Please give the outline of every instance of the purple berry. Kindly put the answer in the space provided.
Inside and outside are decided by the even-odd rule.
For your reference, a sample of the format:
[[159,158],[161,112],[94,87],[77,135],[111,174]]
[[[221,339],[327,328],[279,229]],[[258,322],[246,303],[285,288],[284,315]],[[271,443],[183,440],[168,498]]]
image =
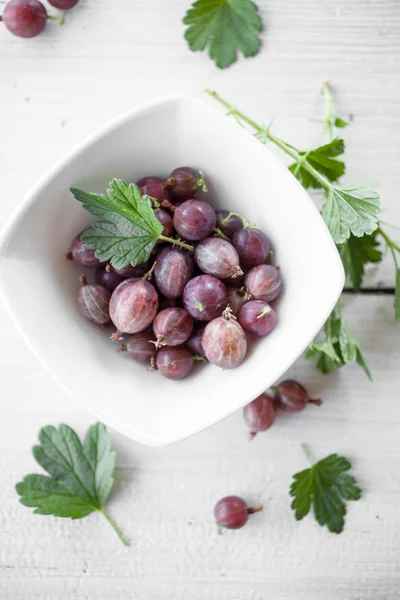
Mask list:
[[276,414],[274,399],[265,393],[263,393],[248,405],[244,407],[243,412],[244,420],[250,431],[250,435],[251,439],[259,432],[265,431],[272,426],[275,420]]
[[112,294],[110,304],[110,317],[118,331],[110,337],[114,340],[120,339],[121,333],[136,333],[145,330],[152,322],[157,312],[158,306],[158,295],[153,285],[147,281],[140,279],[129,279],[122,282]]
[[169,177],[166,181],[165,184],[171,191],[175,199],[180,200],[186,200],[194,197],[197,191],[201,188],[205,191],[207,190],[202,172],[197,172],[189,167],[180,167],[173,170]]
[[201,343],[204,349],[205,355],[209,362],[225,369],[230,369],[238,367],[243,361],[246,355],[247,349],[247,343],[246,336],[241,326],[233,317],[230,309],[226,309],[221,317],[215,319],[209,323],[204,330]]
[[166,297],[171,299],[180,297],[183,293],[185,286],[190,280],[192,276],[194,268],[194,258],[182,250],[170,247],[166,247],[161,251],[156,260],[157,262],[154,273],[157,286],[160,292]]
[[239,256],[234,246],[227,241],[221,238],[216,237],[214,238],[206,238],[199,242],[195,250],[194,258],[197,264],[203,272],[219,278],[236,278],[244,274],[239,265]]
[[51,5],[61,10],[67,10],[72,8],[80,1],[78,0],[48,0]]
[[244,330],[248,333],[261,337],[268,335],[275,327],[277,320],[276,312],[264,301],[257,300],[253,300],[248,302],[242,307],[238,316],[239,322]]
[[[171,237],[174,232],[173,220],[170,214],[164,210],[160,209],[154,210],[154,215],[164,228],[161,234],[165,237]],[[163,240],[160,240],[156,243],[162,243]]]
[[153,322],[153,328],[154,334],[157,340],[156,344],[156,348],[160,348],[164,346],[177,346],[183,344],[188,339],[192,332],[193,328],[193,318],[183,309],[175,307],[171,307],[163,310],[156,315]]
[[245,303],[249,301],[249,297],[247,293],[243,288],[239,289],[232,287],[227,287],[228,300],[228,304],[231,309],[234,316],[237,317],[241,309]]
[[126,279],[136,277],[141,277],[150,270],[154,262],[154,257],[150,257],[147,261],[136,266],[129,265],[125,267],[120,269],[113,267],[107,265],[106,270],[112,270],[120,276],[121,278]]
[[248,515],[253,514],[262,510],[262,506],[255,508],[249,508],[244,500],[237,496],[228,496],[221,499],[215,506],[214,513],[216,520],[219,526],[230,529],[240,529],[247,523]]
[[188,348],[195,354],[201,356],[205,358],[205,354],[201,342],[201,340],[206,324],[205,322],[196,322],[193,332],[187,342]]
[[81,236],[87,230],[85,230],[78,234],[75,238],[72,243],[71,252],[65,255],[66,259],[75,261],[78,264],[85,267],[91,267],[89,268],[97,267],[105,263],[100,263],[100,262],[95,255],[95,251],[87,248],[81,240]]
[[40,34],[45,28],[47,20],[47,12],[42,3],[37,0],[10,0],[5,7],[2,16],[2,20],[9,31],[17,36],[25,38],[33,38]]
[[185,346],[177,346],[171,347],[165,346],[158,351],[157,355],[156,364],[158,369],[162,375],[170,379],[178,380],[187,377],[190,373],[193,367],[193,360],[190,352]]
[[106,325],[110,320],[109,308],[111,295],[110,291],[99,285],[95,284],[88,284],[85,275],[82,275],[80,279],[82,285],[77,296],[77,302],[79,310],[82,316],[91,321],[99,325]]
[[280,276],[280,271],[271,265],[260,265],[255,267],[254,267],[246,274],[245,281],[245,287],[248,292],[253,298],[267,302],[270,302],[279,296],[282,290],[282,284]]
[[163,179],[159,177],[154,176],[142,177],[139,181],[135,182],[139,187],[142,195],[147,195],[156,199],[160,204],[164,201],[170,201],[170,194],[169,190],[165,188]]
[[112,270],[107,270],[106,268],[98,267],[95,272],[95,280],[97,284],[101,285],[110,291],[113,292],[119,284],[123,281],[122,277]]
[[[216,213],[217,220],[216,221],[216,225],[225,235],[232,238],[235,232],[243,227],[243,224],[241,219],[235,215],[229,216],[231,213],[226,210],[217,210]],[[226,219],[226,223],[222,222]]]
[[320,406],[323,402],[319,399],[310,399],[307,390],[299,382],[292,380],[286,380],[278,384],[275,398],[278,406],[285,412],[297,412],[303,410],[309,402]]
[[216,217],[214,209],[208,203],[198,200],[187,200],[175,210],[173,220],[174,227],[178,234],[185,239],[192,241],[200,240],[210,235],[214,228],[216,223]]
[[152,370],[155,368],[155,364],[157,352],[155,345],[156,340],[153,334],[148,332],[141,332],[133,335],[129,338],[126,344],[122,344],[118,350],[119,351],[127,351],[131,358],[140,363],[148,365]]
[[269,257],[271,246],[269,240],[262,232],[257,229],[247,229],[243,228],[236,231],[233,237],[232,243],[237,249],[240,259],[240,263],[248,267],[255,266],[266,263]]
[[227,293],[225,285],[220,281],[214,277],[209,275],[201,275],[189,281],[184,290],[183,295],[184,306],[188,313],[194,318],[201,321],[210,321],[220,315],[227,305]]

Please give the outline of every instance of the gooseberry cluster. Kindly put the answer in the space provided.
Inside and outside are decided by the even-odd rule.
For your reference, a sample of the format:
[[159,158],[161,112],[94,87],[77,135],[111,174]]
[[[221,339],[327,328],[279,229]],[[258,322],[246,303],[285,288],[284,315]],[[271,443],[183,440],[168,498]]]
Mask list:
[[[225,369],[237,368],[245,359],[251,340],[268,335],[275,327],[277,320],[276,310],[271,304],[282,292],[280,270],[271,264],[271,245],[266,235],[238,214],[223,210],[215,211],[211,204],[195,197],[200,189],[206,190],[203,174],[188,167],[176,168],[167,179],[153,176],[144,177],[137,182],[142,194],[148,195],[153,201],[154,215],[164,227],[162,236],[183,240],[194,247],[193,253],[176,245],[157,243],[152,255],[146,263],[117,269],[108,264],[101,264],[94,251],[87,248],[82,241],[82,232],[73,240],[71,250],[66,256],[81,266],[94,269],[94,283],[88,283],[86,277],[81,278],[82,286],[78,295],[78,307],[84,317],[103,327],[110,322],[117,328],[110,339],[124,341],[119,350],[125,351],[135,360],[171,379],[182,379],[191,373],[195,359],[206,361]],[[124,340],[124,335],[130,335],[129,340]]]
[[[32,38],[37,36],[42,33],[48,20],[59,20],[57,17],[49,16],[45,7],[39,0],[9,0],[4,9],[1,20],[10,32],[19,37],[28,38]],[[48,0],[52,6],[61,10],[68,10],[74,7],[80,0]],[[59,21],[63,23],[63,18]]]

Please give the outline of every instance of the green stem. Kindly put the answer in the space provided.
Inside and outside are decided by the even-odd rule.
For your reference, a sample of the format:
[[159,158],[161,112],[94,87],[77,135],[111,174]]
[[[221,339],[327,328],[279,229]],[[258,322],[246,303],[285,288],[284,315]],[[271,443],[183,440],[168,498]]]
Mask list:
[[241,215],[235,212],[230,212],[221,222],[222,226],[227,226],[229,223],[229,221],[232,216],[236,216],[238,218],[242,221],[242,227],[246,229],[255,227],[255,225],[251,223],[245,218]]
[[126,546],[129,546],[129,544],[122,533],[118,526],[116,524],[106,512],[102,509],[98,510],[106,519],[112,527],[120,539],[122,543]]
[[377,230],[380,235],[382,236],[392,253],[394,257],[395,264],[397,265],[397,261],[395,256],[394,251],[396,251],[400,253],[400,247],[384,232],[380,226],[379,226]]
[[324,121],[325,128],[327,132],[329,142],[333,141],[333,122],[335,118],[335,113],[333,105],[331,89],[329,82],[325,82],[322,88],[322,94],[325,100],[325,116]]
[[183,242],[180,240],[163,236],[164,235],[159,235],[159,239],[170,243],[174,245],[177,245],[188,250],[188,251],[193,252],[195,248],[192,246]]
[[305,443],[301,443],[300,445],[306,458],[310,465],[311,466],[313,466],[315,464],[308,447]]
[[217,237],[219,237],[226,240],[226,241],[231,242],[231,239],[222,232],[218,227],[214,227],[213,230]]
[[275,144],[279,148],[298,163],[300,160],[302,163],[302,167],[310,173],[325,189],[330,190],[334,187],[328,179],[320,173],[294,148],[289,144],[285,142],[271,133],[268,128],[263,127],[243,112],[237,109],[224,99],[215,91],[207,89],[204,91],[228,110],[229,114],[232,115],[248,124],[251,127],[258,133],[263,133],[271,143]]

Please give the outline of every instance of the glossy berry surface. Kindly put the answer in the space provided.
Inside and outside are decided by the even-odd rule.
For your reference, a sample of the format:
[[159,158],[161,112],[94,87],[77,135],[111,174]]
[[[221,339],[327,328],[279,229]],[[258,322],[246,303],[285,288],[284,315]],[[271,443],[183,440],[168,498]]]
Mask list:
[[150,176],[146,177],[143,177],[135,183],[139,186],[142,195],[146,195],[150,196],[154,198],[160,203],[165,200],[170,201],[170,194],[169,190],[164,187],[164,181],[162,178],[154,176]]
[[110,313],[111,319],[119,332],[124,333],[136,333],[144,330],[151,324],[157,312],[158,306],[158,295],[153,285],[145,280],[139,279],[129,279],[122,282],[112,294],[110,304]]
[[119,349],[119,351],[127,351],[130,357],[139,363],[151,366],[155,365],[155,361],[157,353],[157,350],[155,346],[155,338],[153,334],[148,332],[141,332],[133,335],[128,339],[127,343],[122,345]]
[[238,321],[246,332],[259,337],[263,337],[269,334],[276,327],[277,317],[276,313],[266,302],[258,300],[251,300],[245,304],[241,309],[238,316]]
[[194,197],[197,191],[204,186],[204,179],[200,173],[189,167],[180,167],[173,170],[166,182],[174,198],[178,200],[186,200]]
[[37,0],[10,0],[5,7],[2,16],[2,20],[9,31],[17,36],[25,38],[33,38],[40,34],[45,28],[47,20],[47,12],[42,3]]
[[243,412],[244,421],[249,429],[253,438],[256,433],[264,431],[271,427],[275,420],[276,414],[274,399],[265,393],[263,393],[248,405],[244,407]]
[[61,10],[68,10],[72,8],[78,4],[79,0],[48,0],[51,5]]
[[99,325],[107,324],[110,320],[109,307],[111,295],[110,291],[99,285],[95,284],[88,284],[84,275],[81,278],[81,287],[78,292],[77,301],[78,309],[83,317]]
[[270,302],[277,298],[281,293],[283,288],[280,275],[280,271],[271,265],[261,265],[252,268],[245,276],[245,285],[246,289],[253,298],[267,302]]
[[237,252],[233,245],[224,239],[217,237],[210,237],[204,239],[197,244],[194,256],[196,262],[198,266],[203,272],[219,278],[236,278],[243,274],[239,264],[239,257]]
[[241,264],[247,267],[255,266],[266,263],[269,258],[271,247],[269,240],[259,229],[249,229],[241,228],[235,232],[232,242],[239,254]]
[[85,267],[91,267],[89,268],[97,267],[102,263],[98,260],[95,255],[95,251],[87,248],[84,244],[81,239],[82,234],[87,230],[85,230],[78,234],[72,242],[71,251],[66,257],[73,260],[78,264]]
[[200,275],[190,280],[185,287],[183,294],[183,300],[184,306],[188,313],[195,319],[202,321],[210,321],[218,317],[227,306],[227,293],[225,285],[215,277],[208,275]]
[[195,241],[203,239],[210,235],[216,223],[216,217],[214,209],[208,203],[198,200],[188,200],[182,204],[175,210],[173,220],[174,227],[179,236],[191,241]]
[[233,315],[237,317],[241,309],[244,305],[249,299],[245,290],[232,287],[227,287],[228,300],[228,304],[232,311]]
[[237,496],[228,496],[221,499],[215,506],[214,513],[216,520],[219,526],[230,529],[240,529],[247,523],[248,515],[261,511],[263,507],[249,508],[244,500]]
[[153,322],[153,331],[157,341],[156,347],[159,348],[163,346],[177,346],[183,344],[191,335],[193,328],[193,319],[184,309],[176,307],[171,307],[163,310],[156,315]]
[[[174,232],[173,220],[171,215],[167,211],[159,209],[154,210],[154,215],[164,228],[161,234],[165,237],[171,237]],[[158,240],[158,243],[162,243],[162,240]]]
[[204,350],[201,343],[201,340],[206,323],[202,322],[195,322],[194,329],[190,337],[187,342],[188,348],[195,354],[200,356],[205,357]]
[[[216,225],[225,235],[229,237],[233,237],[234,233],[243,227],[242,220],[234,214],[228,218],[230,211],[224,210],[216,210]],[[226,220],[226,224],[222,222]]]
[[182,346],[169,347],[165,346],[158,351],[157,355],[156,364],[158,369],[163,376],[175,380],[183,379],[188,376],[192,370],[193,366],[193,361],[191,353],[186,347]]
[[184,251],[170,247],[166,247],[161,251],[156,260],[157,262],[154,273],[157,286],[160,292],[168,298],[172,299],[180,297],[183,293],[185,287],[190,280],[192,276],[194,268],[194,258]]
[[98,267],[95,272],[95,282],[100,285],[101,285],[110,291],[114,291],[119,284],[123,281],[122,277],[112,270],[108,270],[102,267]]
[[297,412],[303,410],[307,405],[309,401],[308,391],[298,382],[293,380],[285,380],[279,384],[277,390],[275,398],[279,407],[286,412]]
[[229,313],[229,311],[225,311],[223,316],[215,319],[209,323],[204,330],[201,342],[203,347],[206,358],[211,363],[224,369],[230,369],[238,367],[243,361],[246,355],[247,349],[247,342],[245,333],[240,325]]

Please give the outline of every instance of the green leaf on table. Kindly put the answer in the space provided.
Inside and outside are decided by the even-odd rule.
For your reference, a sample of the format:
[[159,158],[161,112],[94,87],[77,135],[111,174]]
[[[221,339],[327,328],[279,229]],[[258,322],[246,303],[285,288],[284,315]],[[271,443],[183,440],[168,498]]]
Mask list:
[[396,268],[396,277],[395,296],[395,300],[394,304],[395,308],[395,316],[396,322],[400,323],[400,268]]
[[101,218],[82,234],[82,240],[88,248],[95,250],[96,257],[102,262],[109,261],[116,268],[121,269],[129,265],[135,266],[144,262],[149,258],[152,251],[163,230],[163,226],[154,215],[149,197],[141,195],[139,187],[134,184],[125,184],[122,180],[114,179],[110,184],[106,195],[90,193],[76,188],[70,189],[76,199],[82,203],[84,208],[93,215]]
[[185,33],[185,37],[192,51],[203,51],[208,45],[210,57],[215,61],[217,66],[222,69],[228,67],[237,60],[237,54],[240,50],[245,57],[255,56],[260,51],[261,41],[258,34],[263,30],[261,18],[258,13],[258,9],[255,3],[249,0],[197,0],[187,12],[183,20],[184,24],[189,26]]
[[372,376],[364,355],[359,344],[343,320],[340,320],[339,339],[339,345],[342,358],[344,364],[349,364],[356,361],[363,369],[370,380],[372,380]]
[[373,263],[381,263],[383,255],[379,248],[379,243],[377,239],[377,229],[374,233],[360,237],[356,237],[351,234],[347,241],[337,246],[345,269],[347,281],[358,291],[362,283],[366,264]]
[[337,128],[342,129],[347,127],[351,124],[350,123],[338,117],[336,117],[334,121],[334,126]]
[[295,511],[295,518],[300,521],[308,514],[313,506],[316,521],[322,526],[326,525],[331,532],[339,534],[343,530],[346,511],[345,501],[358,500],[361,496],[361,490],[356,484],[355,478],[347,473],[351,466],[350,462],[345,458],[336,454],[331,454],[320,461],[311,465],[311,467],[295,474],[290,489],[290,495],[294,498],[290,507]]
[[34,446],[33,453],[37,463],[51,476],[39,475],[29,475],[16,485],[16,490],[23,505],[35,508],[35,514],[52,515],[60,517],[81,518],[95,511],[102,513],[113,527],[123,543],[127,544],[121,533],[104,510],[104,506],[108,499],[113,488],[116,453],[112,448],[111,439],[103,424],[99,423],[89,428],[83,444],[73,429],[62,423],[58,429],[49,425],[41,429],[39,436],[40,445]]
[[[345,148],[343,139],[336,138],[330,143],[307,152],[299,152],[300,156],[310,164],[315,169],[331,181],[337,181],[345,172],[345,162],[335,159],[344,153]],[[306,189],[309,188],[319,189],[323,188],[322,184],[302,166],[302,162],[300,161],[289,166],[289,169]]]
[[343,244],[352,234],[357,237],[371,234],[378,228],[378,215],[380,208],[380,199],[374,185],[342,184],[344,185],[333,184],[327,193],[327,197],[321,213],[327,225],[334,240],[338,244]]

